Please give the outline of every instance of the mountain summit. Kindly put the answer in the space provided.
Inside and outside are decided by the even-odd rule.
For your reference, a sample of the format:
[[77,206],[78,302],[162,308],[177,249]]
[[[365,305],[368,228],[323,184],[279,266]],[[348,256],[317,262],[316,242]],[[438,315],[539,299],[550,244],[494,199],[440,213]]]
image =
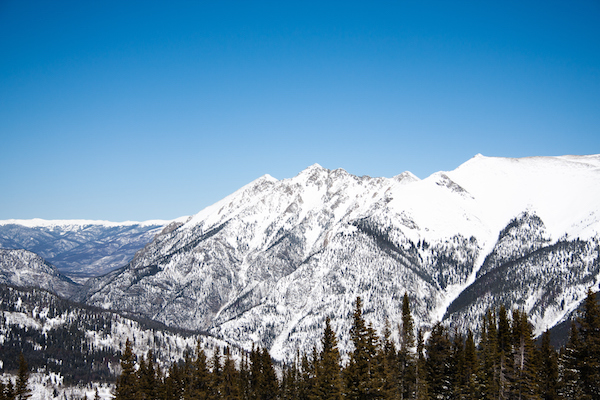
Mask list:
[[408,171],[393,178],[356,177],[341,169],[329,170],[314,164],[291,179],[277,180],[266,174],[182,223],[177,222],[164,229],[123,268],[87,282],[82,300],[97,306],[138,313],[171,326],[205,330],[249,349],[254,342],[265,345],[277,359],[293,359],[297,349],[307,351],[318,341],[325,318],[330,317],[344,351],[354,299],[363,297],[365,317],[380,329],[386,320],[399,322],[402,295],[408,292],[417,324],[428,325],[444,318],[460,329],[478,324],[487,308],[504,304],[507,308],[518,307],[529,313],[537,333],[556,324],[577,306],[589,286],[597,287],[600,276],[599,254],[600,232],[600,155],[510,159],[476,156],[455,170],[435,173],[421,181]]

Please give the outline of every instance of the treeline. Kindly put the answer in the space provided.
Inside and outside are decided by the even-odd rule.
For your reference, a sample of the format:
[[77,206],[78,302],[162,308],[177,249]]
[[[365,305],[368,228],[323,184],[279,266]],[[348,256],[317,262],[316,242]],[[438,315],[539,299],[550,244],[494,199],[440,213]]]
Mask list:
[[[285,366],[278,375],[267,349],[255,348],[237,364],[225,349],[222,355],[217,349],[209,359],[201,348],[164,372],[157,368],[151,352],[137,361],[132,353],[130,342],[126,344],[121,361],[122,372],[117,381],[115,393],[116,400],[193,400],[224,399],[239,400],[394,399],[582,399],[587,400],[600,399],[600,311],[594,295],[590,290],[584,304],[582,315],[573,326],[567,345],[557,352],[551,345],[548,331],[536,344],[526,313],[518,310],[507,311],[504,307],[488,311],[477,335],[470,331],[465,334],[450,331],[440,323],[435,325],[425,339],[423,330],[415,329],[407,294],[403,299],[401,320],[398,324],[398,341],[393,340],[389,323],[380,335],[363,317],[361,298],[356,300],[350,334],[353,348],[346,363],[341,360],[336,337],[327,318],[319,348],[314,348],[310,354],[298,354],[294,363]],[[481,338],[477,344],[473,337]]]

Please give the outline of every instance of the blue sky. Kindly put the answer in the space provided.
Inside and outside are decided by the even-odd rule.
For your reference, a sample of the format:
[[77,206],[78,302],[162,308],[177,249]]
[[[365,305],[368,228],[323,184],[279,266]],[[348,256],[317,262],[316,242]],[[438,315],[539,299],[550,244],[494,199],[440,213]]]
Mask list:
[[168,219],[193,214],[267,172],[278,179],[289,178],[315,162],[329,169],[342,168],[353,174],[391,177],[408,169],[422,179],[439,170],[452,170],[476,154],[509,157],[600,153],[600,1],[431,2],[427,1],[352,2],[152,1],[35,1],[0,0],[0,219],[18,218],[135,220]]

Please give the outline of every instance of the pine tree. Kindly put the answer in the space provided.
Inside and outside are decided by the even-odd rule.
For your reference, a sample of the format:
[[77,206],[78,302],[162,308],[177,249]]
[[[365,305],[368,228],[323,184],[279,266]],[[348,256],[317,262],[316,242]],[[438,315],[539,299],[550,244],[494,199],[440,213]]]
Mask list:
[[434,326],[426,346],[427,355],[426,364],[427,378],[429,389],[429,393],[432,398],[439,399],[450,399],[452,391],[452,372],[450,368],[451,344],[447,330],[439,321]]
[[243,352],[239,370],[239,389],[240,395],[242,400],[250,400],[251,396],[251,390],[250,369],[248,355],[246,352]]
[[481,380],[483,384],[483,399],[498,399],[500,394],[499,363],[498,339],[495,314],[489,309],[483,319],[481,345],[482,364],[481,367]]
[[403,297],[402,308],[401,325],[399,330],[400,336],[400,347],[398,353],[399,384],[400,398],[401,400],[414,398],[416,389],[416,364],[414,352],[415,342],[414,322],[411,314],[409,298],[406,292]]
[[497,355],[498,377],[498,397],[500,400],[504,399],[508,399],[511,391],[511,386],[513,378],[512,347],[513,342],[511,332],[511,328],[506,308],[502,305],[498,311],[497,340]]
[[115,392],[115,400],[131,400],[135,398],[137,387],[137,380],[135,370],[135,357],[132,352],[131,342],[127,339],[124,350],[121,357],[121,373],[117,380]]
[[221,398],[220,394],[222,373],[221,366],[220,355],[220,351],[218,347],[214,347],[213,356],[211,360],[211,370],[209,382],[208,399],[213,400]]
[[452,380],[452,398],[459,399],[463,398],[463,394],[465,393],[468,380],[467,372],[465,366],[465,351],[464,338],[459,332],[455,332],[451,342],[450,363],[450,368]]
[[239,381],[239,373],[236,368],[234,360],[231,357],[229,347],[225,351],[225,359],[222,367],[219,391],[221,397],[220,398],[228,400],[241,400],[240,386]]
[[316,390],[319,399],[326,400],[337,400],[341,399],[342,392],[342,388],[340,364],[340,357],[337,345],[337,340],[334,332],[331,326],[331,322],[328,316],[325,322],[325,327],[321,344],[322,349],[316,365]]
[[464,371],[462,372],[466,383],[464,387],[464,391],[461,397],[462,399],[473,400],[482,398],[480,383],[478,378],[479,374],[479,361],[477,357],[477,352],[472,331],[468,329],[465,343],[464,362]]
[[362,314],[362,301],[360,297],[357,297],[353,317],[353,323],[350,331],[350,335],[354,350],[350,355],[350,359],[348,364],[344,371],[344,378],[346,385],[346,394],[347,398],[355,400],[365,400],[378,398],[380,395],[380,388],[376,373],[376,365],[374,365],[374,358],[377,353],[377,336],[371,326],[367,327]]
[[29,372],[27,363],[22,353],[20,353],[19,360],[19,365],[18,372],[16,380],[14,392],[14,396],[15,400],[25,400],[31,396],[31,392],[28,386]]
[[400,389],[400,366],[396,349],[396,347],[391,337],[391,331],[389,322],[386,318],[382,339],[380,360],[382,360],[382,375],[383,381],[382,394],[382,398],[391,400],[400,399],[401,394]]
[[299,393],[299,372],[297,362],[295,362],[290,365],[286,365],[283,370],[282,379],[280,390],[281,400],[295,400],[300,398]]
[[208,369],[206,354],[202,348],[200,342],[198,342],[196,348],[196,357],[192,365],[190,365],[191,372],[190,370],[189,384],[180,386],[180,391],[184,393],[184,398],[187,400],[205,400],[209,398],[211,380],[211,376]]
[[429,391],[427,379],[426,360],[424,353],[425,346],[421,329],[419,329],[417,333],[417,349],[416,372],[416,378],[415,387],[416,391],[415,395],[415,399],[420,400],[424,400],[429,399]]
[[253,349],[250,356],[250,398],[258,400],[268,400],[275,399],[278,395],[279,383],[277,379],[270,355],[266,349]]
[[542,335],[540,350],[540,392],[543,400],[558,400],[557,386],[558,380],[558,357],[556,352],[550,343],[550,331],[545,331]]
[[581,345],[580,343],[578,330],[576,324],[572,322],[569,338],[567,343],[561,351],[559,358],[559,385],[558,383],[559,396],[564,399],[573,400],[578,399],[582,396],[577,359],[577,353]]
[[152,400],[157,397],[158,389],[158,379],[152,351],[150,350],[147,354],[146,358],[142,358],[140,362],[140,367],[138,371],[138,386],[136,396],[137,399],[146,400]]
[[526,312],[519,312],[516,308],[513,312],[513,363],[512,368],[514,380],[511,390],[513,399],[528,399],[535,400],[540,399],[538,381],[538,371],[536,350],[533,341],[532,327],[528,320]]
[[578,319],[580,326],[579,330],[581,341],[581,345],[577,354],[577,361],[580,378],[580,383],[583,391],[582,400],[600,399],[600,309],[596,301],[596,296],[589,288],[584,302],[583,311],[583,316]]
[[263,348],[261,355],[261,359],[263,379],[263,394],[260,398],[260,400],[267,400],[276,399],[279,394],[279,384],[276,373],[274,368],[272,359],[267,349]]
[[[301,356],[300,363],[300,370],[298,382],[298,400],[312,400],[316,395],[316,357],[310,358],[306,353]],[[316,351],[313,347],[313,356]]]

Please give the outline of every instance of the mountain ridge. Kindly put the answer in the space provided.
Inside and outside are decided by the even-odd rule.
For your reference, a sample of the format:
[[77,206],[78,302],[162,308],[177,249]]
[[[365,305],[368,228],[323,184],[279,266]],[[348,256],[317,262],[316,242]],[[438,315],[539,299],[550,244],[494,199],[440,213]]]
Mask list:
[[206,331],[249,350],[255,344],[266,346],[277,360],[292,360],[297,350],[308,351],[317,341],[326,316],[331,318],[333,328],[339,335],[341,352],[348,351],[349,316],[356,296],[362,296],[366,315],[380,331],[386,320],[399,321],[401,297],[408,292],[417,326],[427,327],[442,319],[459,329],[476,329],[485,310],[503,305],[528,311],[537,334],[565,319],[576,308],[589,286],[597,289],[600,281],[600,155],[515,158],[475,156],[454,170],[436,172],[421,180],[408,171],[390,178],[353,175],[342,169],[328,170],[315,163],[290,179],[278,180],[266,174],[196,214],[160,228],[151,241],[137,251],[129,263],[102,276],[89,280],[73,298],[91,305],[138,314],[173,327]]
[[[356,177],[341,169],[329,170],[315,164],[289,179],[278,180],[266,174],[202,211],[177,228],[157,236],[123,269],[88,282],[82,301],[105,307],[137,311],[168,325],[201,328],[249,349],[256,342],[269,347],[276,358],[290,359],[298,348],[311,347],[326,315],[332,317],[332,325],[341,335],[342,350],[347,342],[344,317],[350,313],[352,303],[359,294],[365,300],[365,314],[374,320],[375,327],[381,328],[385,318],[398,320],[400,297],[408,291],[418,325],[428,325],[443,318],[465,328],[480,315],[482,306],[497,306],[495,300],[484,301],[487,288],[475,283],[493,275],[501,283],[503,275],[492,271],[509,270],[520,278],[505,284],[502,300],[530,311],[538,332],[562,317],[584,296],[587,286],[597,284],[597,244],[600,210],[600,157],[595,155],[506,159],[477,155],[452,171],[441,171],[421,180],[406,172],[391,178]],[[569,256],[574,260],[574,271],[587,271],[557,284],[543,273],[543,265],[551,265],[555,274],[565,270],[556,259]],[[517,285],[522,277],[510,266],[527,265],[528,283],[536,288],[530,293]],[[551,303],[567,305],[546,309],[535,304],[543,291],[554,292]],[[468,288],[485,296],[461,299],[467,302],[463,308],[450,307]],[[488,257],[495,253],[496,265]]]

